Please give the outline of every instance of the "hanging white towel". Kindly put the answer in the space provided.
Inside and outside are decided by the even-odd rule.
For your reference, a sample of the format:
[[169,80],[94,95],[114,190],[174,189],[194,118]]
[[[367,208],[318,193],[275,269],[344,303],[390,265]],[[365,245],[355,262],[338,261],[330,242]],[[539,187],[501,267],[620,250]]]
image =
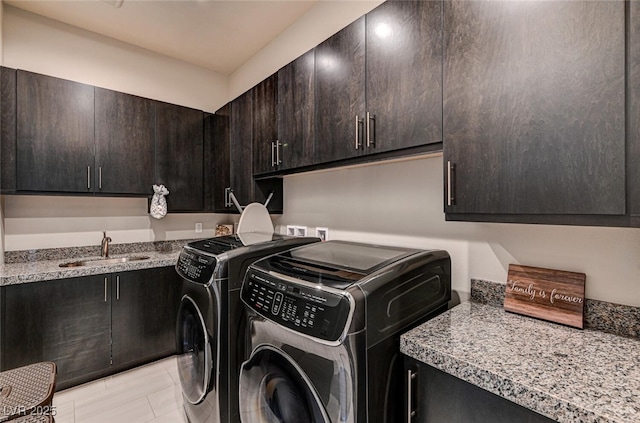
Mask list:
[[153,185],[154,194],[151,202],[150,209],[150,213],[152,217],[156,219],[160,219],[164,217],[167,213],[167,205],[166,201],[165,196],[169,194],[169,190],[163,185]]

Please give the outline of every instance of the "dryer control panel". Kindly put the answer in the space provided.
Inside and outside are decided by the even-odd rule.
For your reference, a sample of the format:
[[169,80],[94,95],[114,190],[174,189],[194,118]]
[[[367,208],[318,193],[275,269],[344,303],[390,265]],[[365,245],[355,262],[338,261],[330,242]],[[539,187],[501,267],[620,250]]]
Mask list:
[[297,283],[279,278],[250,268],[245,277],[241,293],[241,297],[244,303],[260,315],[292,330],[319,339],[333,343],[340,343],[347,330],[353,307],[348,295],[344,294],[324,291],[321,286],[314,286],[304,281]]
[[181,252],[175,267],[177,272],[182,278],[195,283],[200,283],[204,285],[209,283],[215,270],[216,264],[216,258],[211,256],[200,253],[197,251],[187,247],[184,247]]

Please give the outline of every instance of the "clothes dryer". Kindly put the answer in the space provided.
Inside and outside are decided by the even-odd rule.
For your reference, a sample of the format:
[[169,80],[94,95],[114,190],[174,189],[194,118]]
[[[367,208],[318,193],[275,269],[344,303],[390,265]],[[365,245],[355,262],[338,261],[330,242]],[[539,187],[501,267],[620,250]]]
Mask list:
[[449,254],[441,249],[428,251],[339,241],[330,241],[299,247],[261,259],[250,266],[242,285],[241,298],[247,309],[246,343],[249,354],[241,367],[239,387],[240,415],[242,423],[333,423],[346,422],[396,423],[402,420],[403,391],[402,362],[399,349],[399,338],[402,333],[447,309],[451,294],[451,266]]
[[177,324],[177,362],[185,412],[190,423],[235,423],[239,421],[238,410],[238,371],[244,352],[241,348],[244,330],[243,308],[240,302],[239,293],[243,277],[249,265],[262,257],[298,246],[320,241],[316,238],[292,237],[269,233],[252,232],[201,240],[187,244],[182,250],[175,268],[183,280],[183,289]]

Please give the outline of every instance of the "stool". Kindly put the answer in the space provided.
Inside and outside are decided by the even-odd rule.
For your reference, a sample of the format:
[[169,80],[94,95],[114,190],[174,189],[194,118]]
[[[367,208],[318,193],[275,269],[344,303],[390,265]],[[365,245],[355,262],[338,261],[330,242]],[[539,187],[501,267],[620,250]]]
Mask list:
[[29,415],[21,417],[11,421],[10,423],[54,423],[54,418],[50,415],[42,415],[32,414],[34,415]]
[[[51,405],[54,392],[57,369],[54,362],[42,362],[6,371],[0,373],[0,423],[20,417],[19,422],[51,422],[50,416],[53,412]],[[22,420],[25,418],[29,418],[37,420]],[[45,416],[44,420],[40,419]]]

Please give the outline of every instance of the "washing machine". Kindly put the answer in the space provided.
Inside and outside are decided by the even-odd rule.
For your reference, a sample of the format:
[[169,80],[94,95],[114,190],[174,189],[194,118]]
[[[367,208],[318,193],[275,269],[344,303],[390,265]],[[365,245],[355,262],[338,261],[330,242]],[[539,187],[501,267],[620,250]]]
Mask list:
[[251,263],[265,256],[298,246],[321,241],[317,238],[293,237],[269,233],[254,232],[213,238],[192,242],[183,247],[176,265],[176,270],[183,280],[183,288],[177,323],[177,360],[185,413],[191,423],[217,423],[238,422],[238,375],[240,360],[246,354],[241,348],[244,344],[243,308],[238,297],[244,274]]
[[396,423],[402,420],[404,391],[399,341],[402,333],[446,310],[451,296],[451,264],[449,254],[442,250],[420,250],[341,241],[329,241],[299,247],[264,258],[252,264],[246,273],[241,291],[241,299],[247,310],[247,325],[245,335],[247,358],[241,365],[239,387],[240,418],[243,423],[330,423],[347,422]]

